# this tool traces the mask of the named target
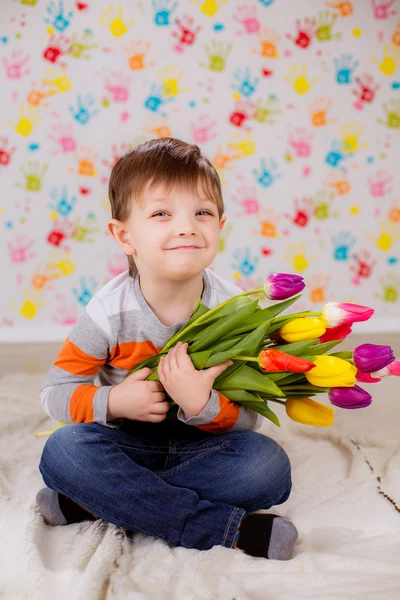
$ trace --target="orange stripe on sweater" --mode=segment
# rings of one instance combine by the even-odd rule
[[[237,421],[240,413],[240,410],[237,404],[232,402],[220,392],[218,392],[220,408],[220,412],[211,423],[197,426],[200,429],[207,432],[213,432],[217,433],[231,429]]]
[[[130,370],[145,359],[158,353],[162,349],[154,346],[154,344],[148,340],[141,342],[127,342],[118,344],[110,350],[110,356],[108,360],[112,366],[126,370]]]
[[[94,396],[99,387],[94,385],[86,384],[82,384],[75,389],[71,395],[69,409],[72,420],[76,423],[87,422],[94,422],[94,411],[93,402]]]
[[[69,337],[67,337],[54,363],[54,365],[70,373],[77,375],[93,375],[97,373],[101,366],[103,366],[107,359],[100,359],[92,357],[81,350],[74,344],[70,341]]]

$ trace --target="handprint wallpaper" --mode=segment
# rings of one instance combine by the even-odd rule
[[[127,259],[107,231],[106,224],[111,217],[107,195],[109,175],[118,157],[149,138],[173,136],[198,145],[220,173],[228,222],[221,234],[219,252],[210,268],[246,291],[263,285],[265,276],[278,271],[302,274],[307,285],[295,310],[317,310],[330,301],[349,301],[374,307],[375,315],[362,331],[400,331],[400,194],[398,190],[400,141],[400,2],[395,0],[324,1],[320,0],[134,0],[112,4],[107,0],[1,0],[0,15],[1,86],[0,145],[0,251],[0,341],[64,340],[94,293],[112,278],[128,268]],[[259,297],[261,307],[267,305],[265,298]]]

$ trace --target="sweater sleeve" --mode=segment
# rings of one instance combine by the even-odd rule
[[[94,295],[85,308],[85,312],[77,322],[66,339],[48,373],[42,388],[40,397],[42,408],[46,414],[55,419],[69,424],[95,422],[111,428],[119,428],[123,422],[123,418],[107,422],[108,395],[113,386],[100,386],[94,385],[94,380],[99,370],[105,363],[109,355],[110,341],[110,326],[108,318],[99,300]]]
[[[240,406],[230,400],[219,391],[212,389],[209,401],[198,416],[188,417],[180,407],[177,413],[177,418],[186,424],[195,426],[204,431],[215,433],[221,433],[229,431],[244,430],[248,430],[257,431],[262,425],[264,418],[258,413],[243,406]]]

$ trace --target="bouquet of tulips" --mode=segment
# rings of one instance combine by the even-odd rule
[[[400,375],[400,362],[396,360],[390,347],[364,343],[353,351],[329,352],[352,331],[351,327],[354,322],[367,321],[375,311],[365,306],[347,303],[327,303],[320,312],[308,311],[278,316],[297,300],[305,286],[303,278],[297,275],[278,273],[267,277],[263,287],[239,294],[211,309],[199,302],[192,316],[181,330],[166,343],[159,353],[144,360],[128,373],[128,375],[147,366],[156,370],[146,379],[159,381],[157,370],[160,358],[179,341],[188,343],[187,351],[196,369],[201,370],[230,360],[234,363],[215,379],[213,387],[230,400],[258,412],[280,427],[279,419],[270,407],[272,402],[283,404],[289,418],[303,424],[329,427],[334,421],[334,409],[310,398],[320,393],[328,393],[330,403],[336,407],[347,409],[364,408],[372,402],[372,396],[355,382],[373,383],[388,375]],[[249,296],[261,293],[276,303],[263,309]],[[167,418],[175,418],[178,406],[166,393],[171,406]]]
[[[355,382],[377,383],[386,375],[400,375],[400,362],[396,360],[390,346],[367,344],[360,345],[353,351],[329,352],[351,333],[353,323],[367,320],[375,313],[372,308],[350,303],[327,303],[320,312],[307,311],[282,315],[300,296],[305,286],[303,278],[297,275],[278,273],[267,277],[263,287],[242,293],[210,309],[199,301],[192,316],[180,331],[167,342],[160,352],[140,362],[128,375],[145,367],[156,369],[146,379],[159,381],[157,369],[161,357],[179,341],[188,342],[187,351],[196,369],[201,370],[230,360],[234,363],[215,379],[213,387],[233,402],[250,408],[280,426],[279,419],[270,407],[272,402],[283,404],[287,415],[293,420],[306,425],[330,427],[334,420],[334,409],[310,398],[320,393],[328,393],[329,401],[333,406],[345,409],[357,409],[367,407],[372,401],[372,396]],[[263,309],[249,296],[261,293],[276,303]],[[175,418],[179,407],[166,392],[166,397],[171,406],[166,418]],[[66,423],[61,423],[51,430],[36,433],[37,438],[48,434]]]

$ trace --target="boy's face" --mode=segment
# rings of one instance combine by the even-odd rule
[[[125,223],[112,219],[107,228],[127,255],[132,255],[141,275],[149,273],[165,279],[180,279],[196,275],[212,263],[219,249],[219,234],[225,224],[226,216],[219,219],[217,207],[212,201],[207,200],[205,195],[201,193],[201,200],[194,195],[173,187],[168,197],[161,186],[148,188],[144,191],[142,205],[134,201],[130,218]],[[177,248],[184,245],[187,248]],[[187,246],[196,246],[188,249]]]

